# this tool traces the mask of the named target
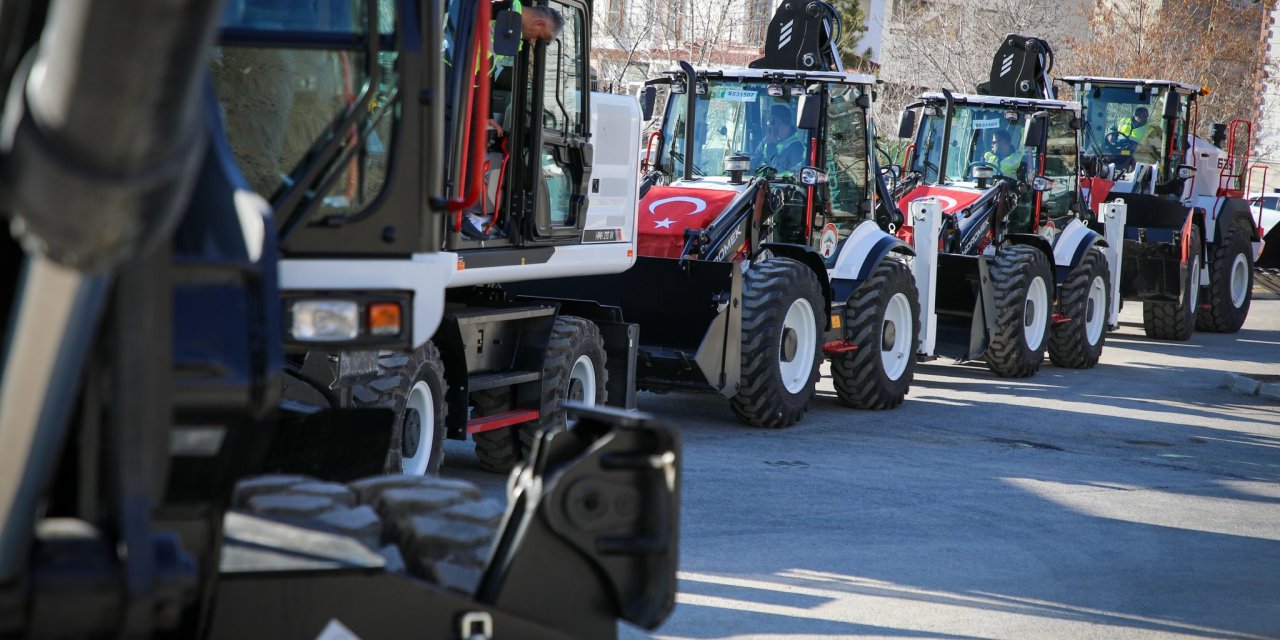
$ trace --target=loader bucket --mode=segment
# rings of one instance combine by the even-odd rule
[[[573,298],[618,308],[624,321],[641,326],[637,371],[638,387],[645,389],[713,390],[729,396],[735,392],[740,371],[741,268],[735,263],[648,257],[640,256],[632,268],[621,274],[567,278],[551,283],[520,283],[512,289],[527,297]]]
[[[1155,196],[1143,194],[1113,194],[1128,204],[1127,221],[1125,227],[1120,293],[1122,299],[1169,303],[1179,303],[1186,279],[1181,259],[1183,235],[1192,221],[1193,211],[1177,203]]]
[[[935,353],[963,361],[981,358],[987,347],[988,339],[988,318],[990,305],[983,302],[990,297],[989,284],[984,284],[987,261],[986,256],[972,256],[957,254],[938,254],[936,300],[937,325],[937,338]]]
[[[1280,294],[1280,223],[1272,227],[1266,234],[1263,239],[1264,244],[1262,250],[1255,263],[1255,281],[1276,294]]]

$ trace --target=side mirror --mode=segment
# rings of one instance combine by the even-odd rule
[[[1182,101],[1176,92],[1170,91],[1166,97],[1163,115],[1164,119],[1169,120],[1175,120],[1179,118],[1181,114],[1181,105]]]
[[[656,100],[656,88],[652,86],[646,86],[643,91],[640,98],[640,104],[642,112],[642,116],[645,121],[652,120],[654,107]]]
[[[1191,165],[1179,165],[1177,177],[1182,180],[1193,178],[1196,172],[1196,167]]]
[[[512,57],[516,56],[519,50],[522,33],[522,24],[521,15],[505,9],[497,14],[494,21],[493,40],[492,50],[494,55]]]
[[[1034,191],[1043,192],[1050,191],[1054,186],[1054,181],[1042,176],[1037,176],[1033,178],[1031,186]]]
[[[822,95],[814,95],[806,94],[799,97],[796,126],[798,129],[817,130],[820,125],[820,121],[822,102]]]
[[[800,175],[801,183],[807,185],[817,185],[827,183],[828,179],[827,174],[816,167],[809,166],[802,169]]]
[[[1022,146],[1029,146],[1040,147],[1045,134],[1047,121],[1046,114],[1034,114],[1023,129],[1023,133],[1021,142]]]
[[[900,115],[897,134],[900,139],[909,139],[913,136],[916,125],[916,112],[912,110],[903,110]]]

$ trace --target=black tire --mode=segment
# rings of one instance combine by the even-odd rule
[[[438,351],[433,343],[429,342],[411,354],[395,352],[385,352],[379,355],[379,373],[371,379],[352,386],[352,405],[357,408],[390,408],[396,415],[391,447],[387,454],[384,470],[389,473],[402,472],[405,459],[416,454],[417,439],[413,437],[415,430],[431,429],[430,451],[426,457],[426,474],[438,474],[443,457],[443,443],[446,436],[445,421],[447,406],[445,399],[446,384],[443,376],[444,368]],[[429,392],[433,413],[430,426],[425,418],[413,410],[405,411],[414,388],[420,381]]]
[[[585,319],[572,316],[558,316],[555,321],[543,364],[541,417],[539,421],[476,434],[476,451],[482,467],[489,471],[505,473],[529,453],[534,439],[540,430],[561,430],[567,426],[566,413],[561,405],[567,400],[584,401],[581,379],[574,376],[574,366],[583,358],[587,359],[595,381],[594,404],[601,405],[607,401],[608,374],[603,340],[596,325]],[[478,398],[479,394],[472,394],[478,410],[482,409],[481,402],[496,402],[501,398],[504,404],[500,411],[510,407],[504,396]]]
[[[505,509],[496,499],[482,499],[479,489],[467,482],[431,476],[386,475],[363,479],[347,484],[324,482],[305,476],[270,475],[248,478],[237,483],[232,508],[316,530],[344,535],[385,556],[388,571],[406,573],[463,594],[472,595],[480,580]]]
[[[1043,360],[1048,341],[1054,280],[1048,257],[1038,248],[1027,245],[1013,245],[998,251],[992,261],[990,273],[994,295],[995,329],[985,356],[989,368],[999,376],[1015,378],[1028,377],[1037,372]],[[1045,287],[1043,326],[1037,331],[1035,318],[1040,312],[1027,297],[1038,279]],[[1041,336],[1037,344],[1031,344],[1037,332]]]
[[[881,410],[899,406],[907,394],[913,379],[919,343],[919,298],[914,280],[906,262],[887,256],[848,300],[845,315],[849,340],[859,348],[853,351],[835,355],[831,359],[832,378],[837,395],[847,406],[864,409]],[[891,325],[885,318],[892,299],[896,308],[903,303],[903,297],[910,315],[910,324],[906,328]],[[885,351],[901,355],[902,347],[907,347],[905,354],[905,368],[894,378],[886,367],[883,355]]]
[[[780,428],[792,425],[803,416],[815,391],[822,357],[824,299],[817,279],[812,270],[799,262],[788,258],[773,258],[756,264],[745,274],[743,284],[742,338],[742,372],[738,390],[730,401],[731,409],[740,420],[752,427]],[[782,377],[784,321],[789,310],[800,301],[805,301],[815,320],[814,339],[810,345],[799,344],[792,332],[792,361],[807,347],[812,349],[812,367],[796,391],[789,390]]]
[[[1048,348],[1050,359],[1056,366],[1077,369],[1090,369],[1098,363],[1105,344],[1107,316],[1111,299],[1110,277],[1106,257],[1099,248],[1093,247],[1088,250],[1081,262],[1067,277],[1059,289],[1056,310],[1068,319],[1064,322],[1051,324]],[[1090,337],[1088,328],[1091,321],[1100,321],[1097,337]],[[1101,306],[1093,294],[1100,285],[1102,293]]]
[[[1183,284],[1182,301],[1177,303],[1143,302],[1143,324],[1146,335],[1150,338],[1180,341],[1188,340],[1194,331],[1196,322],[1199,287],[1199,271],[1201,251],[1201,240],[1199,229],[1193,225],[1189,247],[1192,263]]]
[[[520,440],[514,428],[503,428],[490,431],[485,431],[472,434],[476,456],[479,464],[485,470],[497,473],[509,472],[515,463],[523,459],[523,452]],[[510,389],[494,389],[471,393],[471,404],[473,405],[472,418],[478,418],[503,412],[511,409],[511,396]]]
[[[1222,237],[1210,247],[1209,264],[1209,284],[1204,292],[1208,298],[1196,309],[1196,330],[1221,333],[1235,333],[1243,326],[1251,305],[1253,282],[1253,257],[1249,231],[1244,223],[1238,221],[1228,225]],[[1244,290],[1238,306],[1232,295],[1233,279],[1238,261],[1243,264]]]

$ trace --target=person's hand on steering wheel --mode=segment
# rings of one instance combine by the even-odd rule
[[[1118,131],[1111,131],[1104,136],[1104,140],[1112,151],[1124,151],[1134,149],[1137,145],[1137,141],[1132,137]]]

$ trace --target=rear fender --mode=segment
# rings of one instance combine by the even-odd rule
[[[1240,223],[1249,229],[1249,238],[1251,242],[1257,242],[1261,239],[1258,232],[1257,224],[1246,200],[1237,198],[1227,198],[1224,202],[1214,223],[1215,229],[1214,241],[1223,237],[1231,224]],[[1202,237],[1209,237],[1202,233]]]

